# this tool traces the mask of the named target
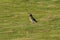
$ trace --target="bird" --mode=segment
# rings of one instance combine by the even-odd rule
[[[29,15],[29,20],[33,23],[37,23],[37,21],[30,12]]]

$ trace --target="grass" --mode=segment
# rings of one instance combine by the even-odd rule
[[[60,0],[0,0],[0,40],[60,40],[60,2],[59,4]],[[29,21],[28,14],[30,11],[36,19],[37,19],[38,23],[33,24]]]

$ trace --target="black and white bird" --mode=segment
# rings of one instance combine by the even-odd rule
[[[37,21],[30,12],[29,15],[29,20],[33,23],[37,23]]]

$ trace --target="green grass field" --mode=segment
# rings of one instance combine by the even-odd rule
[[[0,0],[0,40],[60,40],[60,0]],[[29,18],[28,13],[31,12],[38,22],[39,23],[32,24],[29,20]]]

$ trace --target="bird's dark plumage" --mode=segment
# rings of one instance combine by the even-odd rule
[[[29,13],[29,18],[32,23],[36,22],[37,23],[36,19],[35,19],[31,13]]]

